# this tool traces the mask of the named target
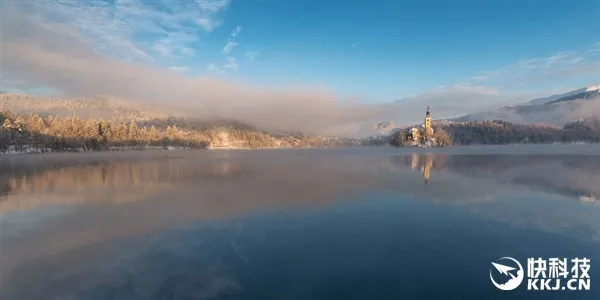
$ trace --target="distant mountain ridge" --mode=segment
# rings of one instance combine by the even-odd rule
[[[596,86],[592,86],[579,89],[565,93],[561,94],[556,94],[548,97],[538,98],[527,102],[527,104],[534,105],[543,104],[557,101],[564,98],[575,97],[574,99],[578,99],[579,96],[586,93],[591,92],[598,92],[599,89],[600,91],[600,85]]]
[[[556,126],[562,126],[567,123],[590,118],[600,117],[600,85],[584,88],[557,95],[532,100],[524,104],[511,105],[505,106],[495,110],[470,114],[449,120],[457,122],[484,121],[500,120],[514,123],[529,124],[541,123]]]
[[[589,87],[585,89],[581,89],[579,93],[573,93],[565,96],[556,100],[547,103],[556,103],[560,102],[577,100],[582,99],[594,99],[600,97],[600,86],[596,86],[594,87]]]

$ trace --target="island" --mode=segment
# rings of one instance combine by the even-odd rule
[[[429,105],[427,108],[425,115],[424,122],[418,126],[413,127],[406,129],[398,129],[392,136],[389,143],[393,146],[398,147],[410,146],[415,147],[447,147],[452,145],[453,143],[447,132],[440,128],[433,129],[431,122],[431,115]]]

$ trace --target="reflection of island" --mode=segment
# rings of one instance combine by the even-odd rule
[[[421,154],[414,153],[409,156],[392,156],[392,164],[397,165],[403,165],[421,173],[427,186],[431,178],[431,168],[437,172],[443,171],[448,173],[459,174],[470,178],[481,179],[491,178],[501,184],[509,184],[527,187],[534,190],[539,190],[559,194],[578,199],[586,203],[600,203],[596,196],[600,191],[600,156],[572,155],[444,155],[427,153]]]
[[[414,153],[409,156],[396,156],[391,159],[396,163],[400,162],[400,163],[410,167],[412,170],[416,170],[420,171],[423,177],[425,185],[429,183],[431,176],[431,170],[433,169],[438,172],[442,170],[444,166],[446,159],[446,155],[431,154],[433,153],[418,154]]]

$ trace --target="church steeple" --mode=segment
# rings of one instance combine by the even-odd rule
[[[425,135],[431,135],[432,133],[430,127],[431,129],[431,118],[429,106],[427,106],[424,123],[424,131]]]

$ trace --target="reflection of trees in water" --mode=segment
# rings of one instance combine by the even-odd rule
[[[600,174],[600,156],[590,155],[447,155],[426,153],[422,154],[413,153],[412,155],[398,156],[392,157],[392,163],[396,165],[402,165],[409,166],[413,169],[422,169],[423,165],[432,161],[432,168],[437,171],[447,170],[451,172],[470,173],[485,173],[502,171],[518,167],[540,165],[546,165],[552,163],[559,163],[563,166],[571,170],[580,171],[595,174]]]
[[[396,165],[403,165],[422,173],[426,184],[430,179],[430,170],[443,171],[464,175],[470,177],[479,177],[485,174],[498,181],[514,185],[527,186],[528,188],[589,200],[586,202],[595,202],[595,196],[600,186],[599,176],[600,172],[600,156],[588,155],[449,155],[451,156],[426,153],[392,157],[392,163]]]
[[[600,173],[600,156],[590,155],[452,155],[446,164],[447,168],[453,171],[472,172],[496,172],[511,169],[517,167],[541,165],[546,165],[554,163],[559,163],[565,168],[576,171],[581,170],[591,173],[596,174]]]
[[[600,156],[590,155],[586,156],[571,156],[565,157],[561,159],[561,164],[565,167],[572,169],[578,172],[588,173],[597,176],[600,172]]]
[[[40,171],[30,170],[24,173],[12,175],[3,174],[0,178],[2,188],[0,196],[0,211],[9,211],[21,209],[30,209],[49,205],[99,201],[120,203],[138,200],[149,193],[163,189],[172,188],[193,179],[202,178],[206,180],[215,179],[243,174],[233,163],[225,161],[218,161],[195,168],[189,167],[182,160],[155,160],[140,162],[128,162],[96,163],[78,166],[52,168]]]

